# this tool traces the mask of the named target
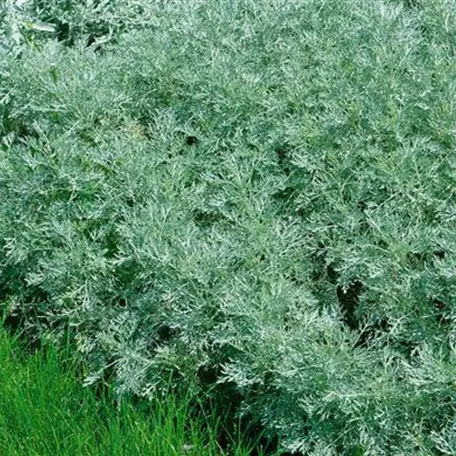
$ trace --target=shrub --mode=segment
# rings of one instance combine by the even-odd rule
[[[147,28],[155,26],[160,15],[160,1],[141,2],[140,0],[5,0],[0,8],[0,21],[4,43],[9,50],[16,54],[24,42],[35,46],[50,38],[71,46],[77,43],[97,47],[116,38],[120,33],[134,29]]]
[[[190,7],[171,2],[160,13],[160,26],[149,30],[130,30],[100,52],[43,41],[42,49],[25,50],[20,59],[9,58],[2,73],[4,82],[1,169],[0,234],[2,291],[10,313],[21,313],[37,334],[52,333],[56,337],[69,324],[94,370],[88,381],[111,374],[119,393],[152,395],[172,372],[176,384],[189,386],[196,393],[228,394],[240,414],[262,423],[287,449],[309,454],[451,454],[454,450],[454,269],[455,229],[454,90],[455,70],[451,24],[456,4],[441,0],[423,6],[394,1],[241,0],[237,2],[196,2]]]

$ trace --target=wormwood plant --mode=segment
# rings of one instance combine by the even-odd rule
[[[17,48],[23,42],[34,45],[51,37],[66,45],[73,45],[78,42],[82,42],[87,45],[98,46],[115,39],[117,35],[123,31],[137,29],[154,26],[163,2],[159,0],[144,2],[134,0],[5,0],[0,8],[0,21],[2,25],[4,41]]]
[[[172,374],[176,387],[184,385],[196,395],[206,394],[225,398],[239,414],[264,426],[286,449],[308,455],[404,455],[455,454],[455,330],[455,129],[454,0],[423,2],[340,0],[240,0],[186,4],[170,1],[156,10],[157,26],[145,29],[131,28],[97,50],[83,42],[57,42],[49,36],[17,58],[5,57],[2,69],[2,148],[0,154],[0,272],[1,294],[10,315],[22,315],[33,334],[59,336],[68,325],[93,369],[87,381],[110,377],[119,392],[152,396]]]

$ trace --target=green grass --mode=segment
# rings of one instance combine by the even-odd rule
[[[93,389],[83,387],[80,380],[81,363],[76,359],[71,349],[57,350],[50,346],[43,347],[32,354],[27,353],[19,340],[0,328],[0,455],[5,456],[26,456],[69,455],[73,456],[156,455],[164,456],[179,455],[224,455],[217,441],[221,423],[214,414],[205,418],[196,416],[189,401],[185,398],[169,394],[151,401],[147,408],[134,406],[127,401],[117,405],[113,396],[107,391],[98,396]],[[248,456],[252,451],[242,440],[240,435],[232,441],[227,453],[237,456]]]

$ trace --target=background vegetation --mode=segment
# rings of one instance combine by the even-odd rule
[[[194,397],[213,396],[230,405],[241,417],[260,424],[288,450],[310,455],[439,455],[456,453],[455,382],[455,222],[456,2],[452,0],[417,1],[383,0],[281,0],[104,2],[6,2],[2,14],[4,43],[1,56],[0,153],[0,294],[12,326],[21,317],[31,337],[59,340],[69,331],[91,368],[86,383],[110,379],[118,395],[154,396],[171,382]]]

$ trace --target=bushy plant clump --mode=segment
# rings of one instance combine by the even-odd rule
[[[4,0],[0,6],[0,16],[1,34],[3,47],[12,53],[17,53],[23,43],[33,46],[42,41],[51,38],[70,46],[80,42],[95,47],[113,40],[124,31],[152,27],[156,24],[164,2],[160,0],[149,0],[145,2],[138,0]]]
[[[454,30],[456,3],[451,0],[427,2],[340,0],[250,0],[180,3],[173,0],[157,11],[155,28],[127,27],[114,41],[95,48],[83,42],[63,43],[44,38],[33,48],[24,47],[19,57],[5,56],[1,73],[0,236],[1,294],[10,313],[23,315],[34,333],[59,335],[68,325],[93,368],[88,383],[110,374],[120,394],[153,395],[170,375],[196,393],[228,394],[239,413],[259,422],[289,450],[311,455],[405,455],[454,454],[456,450],[455,277],[456,75]]]

